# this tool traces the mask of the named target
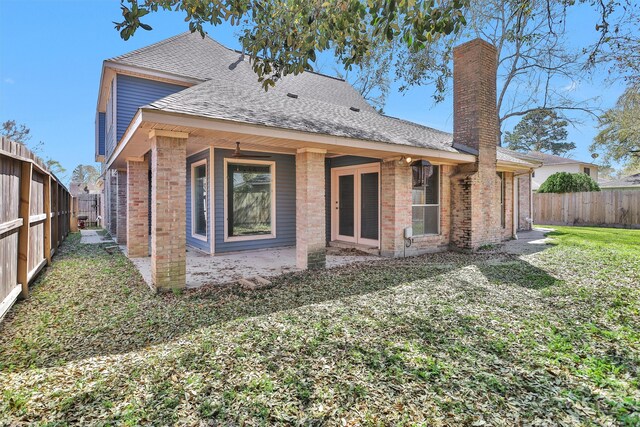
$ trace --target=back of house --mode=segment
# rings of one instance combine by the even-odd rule
[[[496,48],[479,39],[456,47],[454,63],[454,134],[378,113],[347,81],[312,72],[283,77],[269,92],[261,88],[246,56],[197,33],[186,33],[103,62],[96,117],[96,160],[102,162],[105,182],[105,225],[132,258],[151,257],[151,284],[159,290],[186,287],[186,247],[214,256],[237,252],[294,247],[298,269],[325,267],[327,245],[349,246],[391,257],[420,254],[455,248],[471,250],[508,239],[531,227],[531,172],[538,163],[498,146],[499,134],[496,110]]]

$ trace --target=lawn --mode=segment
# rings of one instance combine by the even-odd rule
[[[519,257],[495,251],[475,255],[450,253],[406,259],[377,261],[316,273],[295,273],[278,278],[273,289],[249,292],[233,286],[153,296],[130,262],[120,254],[110,255],[99,246],[79,245],[79,235],[70,235],[50,267],[38,281],[29,300],[16,305],[0,327],[0,423],[108,425],[171,424],[196,425],[561,425],[639,425],[640,417],[640,230],[555,227],[552,246],[544,251]]]

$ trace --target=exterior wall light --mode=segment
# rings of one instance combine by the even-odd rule
[[[433,174],[434,169],[432,164],[426,160],[417,160],[411,163],[412,171],[412,176],[413,186],[416,187],[422,186],[427,184],[428,180]]]

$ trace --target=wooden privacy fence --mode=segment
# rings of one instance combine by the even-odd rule
[[[3,137],[0,146],[0,320],[19,295],[25,299],[29,293],[29,284],[50,261],[56,249],[67,235],[75,217],[71,212],[72,198],[67,189],[46,167],[43,161],[21,144],[9,140]]]
[[[640,228],[640,191],[608,190],[597,192],[587,192],[555,194],[551,193],[534,194],[533,199],[534,203],[534,222],[538,224],[561,225],[584,225],[629,228]]]

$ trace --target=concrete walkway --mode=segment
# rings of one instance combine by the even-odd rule
[[[80,230],[81,234],[81,239],[80,244],[99,244],[103,243],[114,242],[110,239],[107,239],[97,233],[97,230],[89,230],[84,229]]]
[[[552,231],[554,229],[537,228],[530,231],[522,232],[518,232],[518,239],[507,241],[503,246],[502,250],[507,253],[517,255],[527,255],[539,252],[549,247],[550,238],[545,237],[545,233]]]

